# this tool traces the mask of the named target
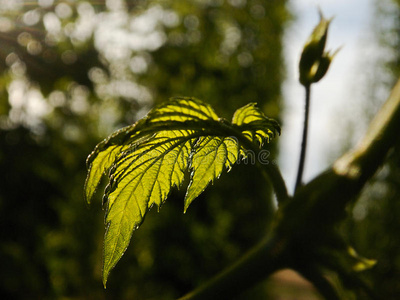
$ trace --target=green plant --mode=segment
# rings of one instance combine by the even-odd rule
[[[159,208],[163,204],[172,188],[181,186],[188,171],[190,179],[185,198],[184,209],[214,180],[219,177],[225,169],[229,170],[236,162],[252,153],[261,154],[263,143],[281,132],[277,122],[267,117],[253,104],[249,104],[236,111],[231,122],[219,118],[210,106],[194,98],[175,98],[153,109],[146,118],[131,126],[121,129],[97,145],[87,161],[89,170],[85,188],[85,196],[89,204],[103,174],[108,172],[109,180],[103,200],[106,213],[106,231],[104,247],[103,282],[105,286],[110,271],[121,257],[128,246],[133,231],[139,227],[149,209],[155,204]],[[371,125],[366,135],[357,147],[340,158],[327,170],[305,185],[301,184],[306,145],[308,109],[306,113],[303,143],[295,194],[288,195],[285,184],[276,165],[258,163],[262,173],[267,175],[275,191],[279,204],[267,233],[263,240],[232,266],[182,299],[228,299],[279,269],[288,267],[296,270],[311,281],[326,299],[377,298],[373,290],[360,276],[360,272],[373,266],[375,262],[360,256],[344,240],[337,231],[337,226],[346,215],[346,206],[354,200],[365,184],[382,164],[386,155],[398,140],[398,132],[400,128],[400,81]],[[321,20],[304,48],[300,62],[300,81],[306,88],[306,109],[309,105],[311,85],[321,79],[326,73],[333,56],[324,50],[329,23],[321,14]]]
[[[148,210],[155,204],[159,209],[174,186],[179,187],[183,184],[186,170],[190,169],[190,181],[185,198],[184,211],[188,208],[191,202],[214,180],[219,177],[224,169],[230,169],[238,160],[240,156],[245,157],[248,150],[258,151],[256,143],[262,146],[263,142],[280,131],[278,124],[265,116],[254,104],[250,104],[236,111],[231,124],[217,116],[210,106],[194,98],[176,98],[155,108],[143,119],[136,124],[120,130],[98,145],[88,159],[89,171],[86,183],[86,198],[89,202],[104,172],[109,171],[110,182],[106,189],[103,205],[106,209],[106,224],[107,228],[105,240],[103,279],[105,285],[109,272],[121,257],[129,243],[133,230],[140,226]],[[280,176],[277,172],[272,177]]]

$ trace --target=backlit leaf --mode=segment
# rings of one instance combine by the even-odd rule
[[[190,166],[192,171],[190,184],[185,197],[184,211],[186,211],[191,203],[207,186],[210,182],[219,177],[223,170],[226,168],[230,171],[231,166],[237,161],[239,153],[239,146],[236,140],[231,137],[216,137],[209,136],[199,139],[195,146],[195,151],[191,160],[191,164]]]
[[[159,209],[165,201],[172,188],[181,186],[186,172],[190,169],[190,182],[185,196],[184,212],[196,197],[225,170],[229,170],[239,158],[239,152],[244,153],[244,147],[237,141],[247,139],[261,145],[280,130],[278,124],[264,115],[254,104],[247,105],[236,112],[233,119],[233,124],[220,120],[210,106],[194,98],[175,98],[153,109],[146,118],[131,126],[121,129],[97,145],[95,149],[88,158],[88,175],[85,186],[85,197],[89,203],[103,174],[108,171],[109,181],[104,194],[103,203],[106,213],[106,230],[104,246],[103,281],[105,286],[110,271],[122,256],[129,244],[133,231],[141,225],[148,210],[155,204]]]
[[[264,142],[269,142],[271,137],[275,137],[276,133],[280,134],[280,127],[278,123],[274,120],[265,116],[263,112],[256,106],[256,103],[250,103],[245,106],[236,110],[233,116],[232,120],[232,124],[239,126],[240,129],[243,135],[252,142],[258,142],[261,148]]]
[[[86,201],[90,204],[91,199],[94,194],[102,176],[111,166],[114,162],[118,154],[123,151],[124,147],[127,147],[124,143],[124,139],[128,134],[130,130],[131,132],[131,127],[126,127],[118,131],[113,134],[108,138],[99,143],[94,150],[89,156],[87,160],[88,171],[88,175],[85,184],[85,195]]]

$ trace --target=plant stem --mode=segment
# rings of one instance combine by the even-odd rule
[[[285,202],[289,197],[287,190],[286,185],[279,168],[275,165],[272,163],[270,164],[265,166],[265,165],[258,164],[258,166],[262,173],[265,179],[270,182],[273,188],[278,204],[280,205]]]
[[[319,266],[314,256],[309,254],[319,247],[328,246],[324,243],[332,239],[326,237],[329,228],[333,228],[342,217],[345,206],[360,192],[365,183],[383,163],[387,154],[394,145],[399,142],[400,120],[400,79],[392,92],[388,100],[372,122],[366,135],[355,149],[347,153],[335,162],[331,169],[321,174],[302,189],[281,207],[274,219],[275,226],[271,227],[267,238],[235,264],[204,285],[183,297],[179,300],[212,299],[231,299],[280,268],[292,267],[292,269],[297,270],[312,281],[322,294],[328,299],[339,299],[337,293],[333,291],[318,269],[307,269],[307,266]],[[334,263],[328,268],[333,271],[340,272],[340,265]],[[306,267],[299,269],[298,260]],[[349,278],[344,277],[344,282],[349,283]],[[342,277],[346,273],[338,272]],[[354,282],[351,278],[350,284]]]
[[[312,86],[309,85],[305,86],[305,113],[303,131],[303,135],[302,140],[300,157],[295,188],[295,193],[302,184],[302,179],[304,167],[306,151],[308,132],[308,123],[309,117],[310,103],[310,99],[311,87]]]
[[[326,278],[322,270],[320,269],[318,263],[317,265],[309,264],[300,270],[296,270],[305,278],[312,282],[315,287],[319,292],[327,300],[340,300],[340,297],[332,283]]]
[[[266,239],[252,249],[236,263],[203,285],[178,300],[194,300],[231,299],[235,297],[279,269],[285,267],[284,263],[287,259],[283,251],[285,248],[285,241],[279,241],[272,237]]]
[[[257,166],[260,170],[266,180],[270,182],[273,188],[278,204],[284,203],[289,197],[286,185],[279,168],[272,162],[267,164],[263,164],[257,160]],[[247,149],[251,149],[258,156],[261,150],[255,146],[256,145],[245,138],[239,135],[239,139]]]
[[[361,179],[365,181],[375,173],[378,167],[382,165],[389,149],[399,142],[400,120],[400,78],[392,90],[388,99],[372,121],[365,136],[353,150],[348,152],[335,162],[333,166],[334,171],[339,174],[355,180]]]

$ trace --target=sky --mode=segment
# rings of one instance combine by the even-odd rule
[[[303,46],[314,27],[319,21],[318,6],[322,10],[326,18],[334,17],[329,30],[326,50],[335,50],[342,47],[332,63],[327,75],[319,82],[312,86],[307,153],[303,180],[307,182],[329,166],[335,160],[332,156],[340,154],[340,145],[339,145],[341,130],[346,131],[346,122],[340,117],[350,110],[354,116],[362,115],[361,107],[357,103],[356,97],[361,95],[362,91],[356,88],[362,63],[375,60],[375,54],[376,43],[371,29],[374,10],[374,0],[328,0],[324,1],[302,0],[291,0],[291,8],[295,19],[287,30],[284,44],[285,52],[287,78],[283,86],[284,106],[282,121],[282,134],[280,138],[280,153],[279,166],[290,190],[293,191],[298,164],[304,115],[304,89],[298,82],[298,63]],[[354,133],[360,137],[362,132]]]

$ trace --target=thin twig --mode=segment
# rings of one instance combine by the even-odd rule
[[[298,189],[302,184],[302,179],[304,167],[306,151],[308,132],[308,122],[309,118],[310,102],[310,97],[311,89],[310,85],[308,85],[304,87],[306,92],[305,97],[305,113],[303,131],[303,135],[302,140],[300,157],[298,169],[296,182],[295,187],[295,191],[299,190]]]

